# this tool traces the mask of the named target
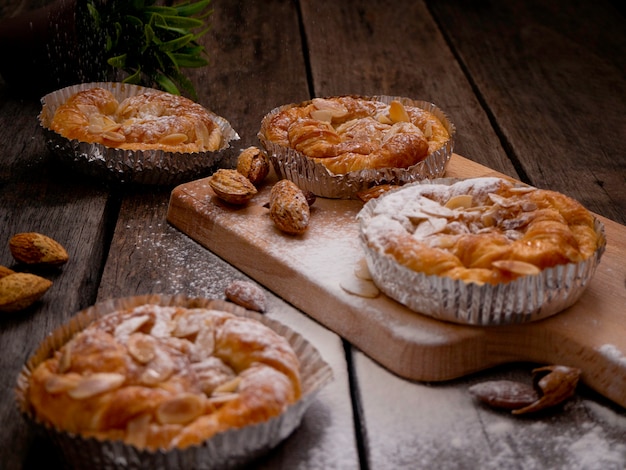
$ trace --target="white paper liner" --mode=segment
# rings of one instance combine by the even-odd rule
[[[91,143],[68,139],[50,129],[50,124],[57,108],[77,92],[94,87],[102,87],[112,92],[120,102],[127,98],[144,92],[151,89],[140,86],[115,82],[94,82],[70,86],[50,93],[41,98],[42,110],[39,116],[40,124],[44,131],[47,146],[60,161],[89,176],[113,182],[152,185],[172,185],[191,180],[210,173],[219,168],[225,158],[224,151],[230,147],[230,143],[240,138],[227,120],[207,110],[210,115],[223,132],[223,147],[215,152],[200,152],[190,153],[168,152],[161,150],[127,150],[110,147],[97,143]]]
[[[343,199],[355,198],[356,193],[381,184],[389,184],[400,185],[426,179],[442,177],[453,152],[456,129],[445,113],[435,105],[426,101],[413,100],[405,97],[379,95],[375,96],[358,98],[382,102],[388,104],[396,99],[406,106],[415,106],[430,112],[440,120],[450,135],[450,139],[439,149],[433,152],[422,161],[408,168],[393,168],[355,171],[344,174],[333,174],[323,165],[295,150],[272,142],[266,137],[264,129],[271,118],[276,114],[287,108],[305,105],[310,102],[280,106],[272,110],[263,118],[258,137],[268,155],[277,174],[296,183],[303,190],[307,190],[320,197]]]
[[[238,467],[268,452],[291,434],[300,424],[304,414],[321,389],[333,379],[332,369],[323,359],[315,347],[299,334],[277,321],[225,301],[200,298],[189,298],[182,295],[170,296],[154,294],[116,299],[97,304],[78,313],[68,322],[51,333],[29,359],[18,377],[16,391],[17,404],[28,422],[45,435],[56,445],[69,468],[94,470],[99,469],[222,469]],[[286,338],[294,350],[300,362],[302,397],[280,415],[262,423],[217,434],[199,445],[181,449],[151,451],[138,449],[120,441],[106,440],[102,441],[59,430],[37,419],[27,400],[29,377],[36,366],[48,358],[74,335],[98,318],[108,313],[124,309],[129,309],[146,304],[192,308],[212,308],[256,319]]]
[[[429,275],[414,271],[398,263],[392,256],[381,253],[368,245],[362,230],[374,213],[376,207],[385,195],[370,200],[357,215],[361,227],[360,237],[368,267],[374,282],[383,293],[414,311],[437,319],[461,324],[489,326],[522,323],[544,319],[561,312],[579,299],[592,278],[606,248],[606,240],[603,224],[594,217],[594,228],[600,240],[599,246],[591,257],[581,262],[560,265],[542,270],[540,274],[523,276],[510,282],[493,285],[472,283],[443,276]],[[414,184],[450,184],[460,180],[451,178],[444,178]]]

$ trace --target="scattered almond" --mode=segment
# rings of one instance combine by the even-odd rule
[[[232,282],[225,290],[225,294],[227,299],[247,309],[263,313],[266,307],[266,299],[265,294],[262,289],[255,284],[248,281],[238,280]]]
[[[69,258],[68,254],[64,247],[51,238],[42,234],[34,232],[27,232],[14,235],[9,242],[9,248],[14,258],[18,261],[27,264],[61,265],[67,262]]]
[[[272,188],[270,192],[270,200],[269,213],[270,217],[278,229],[286,233],[295,235],[304,233],[308,227],[310,216],[310,212],[309,205],[304,194],[296,184],[289,180],[283,179],[276,183]]]
[[[546,409],[562,403],[573,395],[581,374],[580,369],[558,365],[554,365],[533,369],[533,385],[509,380],[488,381],[471,386],[468,391],[477,399],[491,407],[510,410],[515,415],[531,413]]]
[[[238,158],[237,165],[237,171],[246,177],[253,185],[257,186],[268,176],[270,169],[270,163],[267,154],[257,147],[253,146],[243,149]]]
[[[0,278],[0,311],[7,312],[19,311],[28,307],[41,298],[53,283],[46,279],[36,275],[28,273],[14,273]]]
[[[373,281],[360,278],[355,276],[340,281],[340,287],[345,291],[350,294],[366,298],[375,298],[380,295],[380,291]]]
[[[16,272],[12,270],[11,269],[4,266],[0,265],[0,279],[10,274],[14,274]]]
[[[243,175],[236,170],[232,169],[218,169],[209,179],[209,183],[216,196],[228,203],[240,205],[246,204],[250,200],[257,194],[257,190],[247,177]]]
[[[476,384],[469,388],[469,392],[480,401],[492,407],[501,409],[514,410],[530,405],[538,399],[538,395],[532,385],[509,380],[497,380],[493,381],[488,381]]]

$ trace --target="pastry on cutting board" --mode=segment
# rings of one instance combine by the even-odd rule
[[[388,192],[368,202],[359,214],[362,239],[371,262],[376,265],[375,258],[417,274],[432,292],[438,291],[444,298],[446,290],[456,291],[446,307],[437,306],[433,296],[430,303],[415,308],[431,311],[448,310],[464,316],[464,309],[480,310],[481,296],[496,298],[496,293],[508,289],[508,296],[490,314],[497,322],[502,312],[508,316],[521,311],[524,315],[549,314],[544,302],[554,301],[563,309],[575,300],[591,277],[604,249],[606,241],[601,225],[591,213],[577,201],[561,193],[532,187],[495,177],[486,177],[461,180],[442,180],[409,185]],[[370,266],[373,275],[384,285],[383,276],[375,266]],[[400,275],[399,286],[412,282]],[[468,304],[460,308],[459,298]],[[473,297],[467,293],[471,290],[477,291]]]

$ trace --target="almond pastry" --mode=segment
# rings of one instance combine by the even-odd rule
[[[171,152],[195,152],[216,151],[222,147],[223,137],[221,129],[204,107],[184,97],[155,90],[151,90],[126,98],[120,103],[112,92],[103,88],[96,87],[77,92],[57,109],[52,119],[50,128],[66,138],[128,150],[161,150]]]
[[[42,421],[65,431],[102,440],[119,440],[142,449],[180,449],[200,443],[219,432],[260,423],[279,415],[300,398],[301,388],[298,358],[286,339],[256,320],[213,309],[143,305],[132,309],[104,315],[79,332],[50,358],[39,364],[30,375],[27,398],[36,416]]]
[[[458,181],[452,184],[414,184],[384,195],[374,202],[375,207],[367,221],[361,217],[364,240],[368,248],[391,257],[401,265],[421,273],[448,277],[468,282],[496,284],[510,281],[525,275],[535,275],[550,267],[583,261],[591,258],[603,242],[596,230],[593,215],[578,202],[558,192],[517,185],[505,179],[486,177]]]
[[[272,116],[270,120],[264,123],[262,131],[267,139],[275,144],[295,150],[323,165],[335,175],[367,169],[398,168],[408,168],[422,161],[430,154],[441,147],[450,139],[450,135],[440,120],[429,111],[410,105],[403,105],[398,99],[389,104],[379,101],[349,96],[327,98],[317,98],[298,106],[288,107]]]

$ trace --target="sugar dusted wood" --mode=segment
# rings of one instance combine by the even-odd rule
[[[288,301],[345,338],[378,362],[402,377],[422,381],[440,381],[459,377],[502,363],[521,361],[562,364],[582,368],[583,382],[622,406],[626,406],[626,292],[623,283],[626,267],[626,227],[604,218],[608,241],[608,248],[592,282],[579,301],[567,310],[544,321],[520,325],[489,327],[464,326],[441,322],[413,312],[383,295],[373,299],[351,295],[340,287],[341,280],[351,276],[362,255],[358,239],[358,227],[354,218],[361,206],[360,202],[318,198],[313,208],[309,230],[303,236],[291,237],[280,233],[273,226],[263,205],[267,198],[268,186],[245,208],[233,208],[222,203],[213,196],[205,179],[175,187],[172,193],[167,218],[170,223]],[[499,174],[455,154],[445,176],[468,177]]]

